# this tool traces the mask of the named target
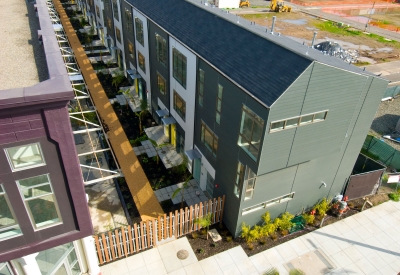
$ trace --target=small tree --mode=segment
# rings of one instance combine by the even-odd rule
[[[203,228],[206,228],[206,238],[208,241],[208,235],[209,227],[212,223],[212,217],[213,217],[212,213],[207,213],[205,216],[195,219],[194,223],[198,225]]]
[[[125,77],[124,73],[122,71],[118,70],[116,72],[115,70],[115,75],[112,80],[112,85],[116,87],[114,88],[118,88],[118,87],[123,81]]]
[[[148,138],[148,139],[152,144],[155,148],[157,152],[157,148],[158,149],[160,149],[164,146],[168,145],[168,143],[165,143],[158,145],[156,141],[152,139]],[[157,165],[159,162],[159,157],[158,153],[156,154],[157,160]]]
[[[185,190],[191,186],[189,182],[192,178],[192,175],[190,175],[185,181],[182,185],[182,187],[177,187],[179,188],[175,190],[171,197],[172,199],[176,197],[179,194],[177,193],[181,193],[181,208],[183,208],[183,203],[184,199],[183,195],[184,191]]]
[[[130,89],[126,89],[126,90],[121,89],[117,92],[123,94],[125,98],[127,107],[127,111],[129,108],[129,103],[128,98],[132,99],[131,92],[130,94]]]
[[[141,111],[140,112],[136,112],[135,114],[139,119],[139,126],[140,132],[141,134],[143,130],[142,127],[142,123],[143,117],[148,111],[148,105],[147,101],[142,99],[140,102]]]

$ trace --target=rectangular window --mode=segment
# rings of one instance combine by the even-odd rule
[[[174,89],[174,109],[183,120],[185,121],[186,105],[186,103]]]
[[[119,20],[119,16],[118,5],[117,0],[112,0],[113,10],[114,17],[118,22]]]
[[[14,275],[14,274],[11,269],[7,262],[3,262],[5,263],[0,263],[0,274],[3,275]]]
[[[218,90],[216,106],[216,121],[219,125],[220,124],[221,114],[222,103],[223,87],[222,85],[218,84]]]
[[[203,106],[204,88],[204,76],[205,72],[203,70],[199,69],[199,74],[198,91],[198,104],[201,106]]]
[[[128,41],[128,50],[130,57],[134,58],[134,47],[132,42]]]
[[[112,28],[112,20],[109,18],[107,18],[107,25],[109,30],[113,29]]]
[[[167,44],[165,39],[156,33],[156,43],[157,61],[158,61],[165,67],[167,67]]]
[[[132,13],[130,9],[126,9],[125,7],[125,21],[127,25],[126,24],[127,28],[126,26],[128,32],[133,32],[133,26]]]
[[[252,199],[255,187],[256,180],[256,176],[254,172],[248,167],[247,166],[246,172],[245,179],[246,177],[245,184],[246,188],[245,192],[245,198],[243,199],[247,200]]]
[[[245,215],[255,211],[269,207],[274,205],[288,201],[294,198],[294,193],[295,192],[288,194],[259,204],[246,208],[242,210],[242,215]]]
[[[157,77],[158,91],[163,95],[165,95],[166,91],[166,81],[164,77],[163,78],[159,72],[157,72]]]
[[[240,162],[238,162],[238,166],[237,169],[235,185],[234,190],[234,194],[238,197],[240,197],[241,192],[242,188],[242,185],[244,180],[245,170],[245,166]]]
[[[179,83],[185,88],[186,88],[187,68],[187,61],[186,57],[175,48],[173,48],[173,76],[177,81]]]
[[[98,6],[96,4],[96,13],[99,19],[101,16],[100,15],[100,11]]]
[[[61,220],[56,200],[48,174],[47,174],[19,180],[17,182],[22,198],[23,199],[32,223],[35,229],[40,229],[48,227],[61,222]]]
[[[0,184],[0,241],[18,236],[22,234],[20,228],[13,212],[11,208],[7,197],[4,189],[3,185]]]
[[[328,111],[324,111],[315,113],[311,114],[308,114],[284,120],[271,122],[270,131],[271,132],[279,131],[281,130],[288,129],[304,125],[318,122],[323,121],[326,119]]]
[[[119,29],[120,28],[116,28],[116,35],[117,41],[121,43],[121,33]]]
[[[138,53],[138,60],[139,66],[145,74],[146,70],[145,61],[145,57],[139,52]]]
[[[257,161],[260,147],[263,128],[264,122],[262,118],[257,115],[243,104],[242,115],[238,145],[255,161]]]
[[[143,26],[143,22],[137,17],[135,17],[135,23],[136,39],[143,47],[144,45],[144,41]]]
[[[204,144],[207,149],[212,153],[214,157],[216,157],[218,146],[218,138],[204,122],[202,122],[201,127],[201,140]]]
[[[104,5],[106,10],[109,11],[110,9],[110,0],[104,0]]]
[[[34,143],[32,144],[24,145],[8,148],[5,149],[6,154],[12,170],[15,171],[41,166],[45,165],[45,161],[42,152],[41,148],[39,143]]]

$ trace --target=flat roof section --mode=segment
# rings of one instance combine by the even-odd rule
[[[43,47],[39,44],[37,30],[40,29],[39,21],[34,10],[34,5],[23,0],[15,0],[13,1],[0,1],[0,64],[0,90],[26,87],[34,85],[41,81],[48,79],[48,71]]]
[[[393,61],[391,62],[383,63],[371,65],[366,66],[366,70],[380,76],[385,78],[391,81],[392,83],[388,85],[392,87],[395,83],[396,86],[400,85],[400,61]]]

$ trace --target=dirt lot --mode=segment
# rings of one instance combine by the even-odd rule
[[[254,22],[259,25],[270,27],[272,23],[272,16],[277,16],[277,20],[275,26],[275,30],[301,43],[305,42],[310,45],[314,31],[318,31],[316,44],[327,40],[338,42],[344,49],[351,49],[359,51],[360,59],[359,65],[365,65],[391,61],[400,60],[400,43],[393,41],[386,41],[382,38],[373,35],[371,36],[351,29],[341,28],[334,26],[329,22],[322,21],[314,17],[301,12],[283,13],[258,12],[254,13],[240,14],[240,16]],[[395,15],[391,14],[387,21],[398,21],[399,15]],[[384,17],[379,16],[382,21]]]

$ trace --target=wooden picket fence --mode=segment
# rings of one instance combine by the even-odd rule
[[[193,222],[198,218],[202,217],[209,213],[212,213],[212,224],[222,222],[225,200],[225,195],[202,203],[182,209],[160,216],[156,219],[146,221],[124,227],[119,228],[112,231],[105,232],[94,236],[96,249],[100,265],[108,263],[134,254],[146,249],[157,246],[158,243],[172,237],[177,238],[202,228]]]

